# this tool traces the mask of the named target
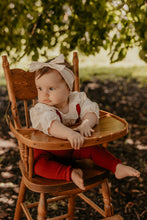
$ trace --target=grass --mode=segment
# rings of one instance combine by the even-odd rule
[[[80,76],[82,81],[91,79],[93,75],[97,78],[101,80],[111,79],[112,80],[116,80],[120,78],[121,77],[125,77],[129,79],[134,78],[140,82],[144,84],[145,82],[147,85],[147,64],[139,58],[138,54],[139,50],[138,48],[134,48],[134,49],[128,51],[128,53],[126,57],[123,61],[112,64],[110,64],[110,60],[105,51],[103,50],[98,54],[95,56],[89,56],[89,58],[83,56],[79,56],[79,59],[81,63],[80,66]]]
[[[123,60],[123,61],[112,64],[110,64],[109,57],[106,51],[102,50],[98,55],[92,56],[87,57],[80,53],[79,54],[79,61],[80,74],[80,78],[83,82],[85,80],[89,80],[94,76],[101,80],[111,79],[112,80],[117,80],[121,77],[125,77],[129,79],[134,78],[140,82],[142,84],[147,84],[147,64],[139,58],[138,54],[139,50],[138,48],[134,48],[134,49],[128,51],[127,57]],[[19,63],[19,67],[24,69],[29,67],[28,66],[28,65],[31,61],[32,60],[28,57],[24,57]],[[5,81],[2,69],[0,66],[0,85],[5,85]],[[50,56],[54,57],[58,55],[59,54],[59,50],[57,48],[53,51],[49,51]],[[18,67],[18,64],[16,64],[11,66],[14,68]],[[72,60],[72,54],[71,53],[68,60]],[[45,62],[44,58],[40,58],[39,62],[40,61]],[[1,62],[0,65],[1,67]]]
[[[85,67],[81,68],[80,75],[80,77],[82,81],[89,80],[94,76],[99,79],[102,80],[108,80],[106,79],[114,80],[114,81],[119,79],[120,77],[124,77],[129,79],[133,78],[140,82],[141,83],[146,83],[147,85],[147,67],[141,66],[142,67],[137,66],[127,67],[107,67],[103,66],[105,67]]]

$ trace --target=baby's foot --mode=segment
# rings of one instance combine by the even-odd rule
[[[128,166],[121,164],[117,164],[115,173],[115,177],[118,179],[120,179],[130,176],[134,176],[139,177],[140,176],[140,172],[137,170],[129,166]]]
[[[83,173],[81,169],[73,169],[71,174],[71,178],[72,180],[80,189],[85,190],[83,177]]]

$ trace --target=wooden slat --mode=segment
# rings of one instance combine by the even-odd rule
[[[73,55],[73,65],[75,77],[74,87],[73,90],[76,91],[80,91],[79,82],[79,62],[77,54],[77,52],[74,52]]]
[[[47,218],[47,220],[56,220],[67,219],[69,216],[69,214],[65,214],[63,215],[51,218]]]
[[[28,107],[27,102],[28,101],[24,100],[24,106],[25,116],[26,124],[26,128],[29,128],[30,126],[30,122],[29,118]]]
[[[90,199],[82,193],[78,194],[78,196],[82,199],[93,208],[98,212],[104,217],[106,217],[104,210],[103,210]]]
[[[9,68],[9,64],[7,58],[7,56],[4,56],[2,57],[3,61],[3,66],[5,77],[7,84],[7,86],[9,98],[11,102],[15,102],[16,104],[16,100],[15,95],[12,91],[13,91],[13,81],[11,79],[11,72]]]
[[[110,188],[108,184],[108,181],[104,182],[102,184],[102,193],[104,204],[104,208],[106,216],[112,216],[114,214],[113,211],[113,207],[111,201],[111,195]]]
[[[29,148],[29,164],[28,162],[29,166],[29,178],[32,178],[33,176],[34,162],[34,150],[31,148]]]
[[[26,171],[27,173],[28,171],[28,149],[27,145],[25,145],[24,152],[24,163]]]
[[[103,220],[124,220],[122,219],[124,218],[119,215],[114,215],[114,216],[103,218],[105,219],[100,219]]]
[[[11,72],[9,68],[9,64],[7,58],[7,56],[2,56],[3,62],[3,67],[6,81],[7,85],[9,99],[11,103],[11,107],[12,113],[14,120],[15,128],[21,128],[21,124],[19,119],[17,107],[15,94],[14,93],[14,88],[12,78]]]
[[[64,196],[59,196],[48,199],[47,198],[47,203],[50,203],[62,200],[67,198],[70,197],[66,195]],[[28,208],[32,208],[38,206],[38,202],[33,202],[35,203],[28,204],[27,207]]]
[[[76,194],[75,194],[73,195],[70,197],[69,196],[68,205],[68,213],[70,217],[70,219],[74,219],[74,217],[75,207],[74,209],[75,205]]]
[[[26,205],[23,203],[21,203],[21,206],[27,218],[27,219],[32,220],[33,220]]]
[[[40,197],[38,205],[38,209],[37,220],[45,220],[47,215],[47,205],[46,194],[42,192],[40,193]]]

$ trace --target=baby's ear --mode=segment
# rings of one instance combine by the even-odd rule
[[[66,86],[70,93],[70,88],[69,87],[66,82]]]

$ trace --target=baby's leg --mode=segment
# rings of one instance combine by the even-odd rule
[[[109,152],[104,148],[100,146],[91,146],[93,147],[82,148],[79,150],[77,150],[73,151],[73,158],[76,159],[81,159],[88,158],[93,160],[93,161],[96,165],[112,171],[114,173],[115,173],[116,165],[119,163],[121,163],[121,161],[115,157]]]
[[[128,166],[122,165],[120,159],[117,158],[109,152],[104,148],[99,146],[92,146],[94,147],[82,148],[78,151],[74,151],[73,156],[76,159],[89,158],[93,160],[95,164],[111,171],[115,174],[116,178],[120,179],[129,176],[134,176],[139,177],[140,175],[139,171],[138,171],[133,168]]]
[[[37,175],[41,176],[45,178],[51,179],[64,180],[71,181],[71,177],[72,167],[70,166],[66,166],[63,164],[59,162],[55,161],[52,159],[47,158],[47,155],[42,155],[44,156],[39,157],[36,162],[34,166],[34,173]]]
[[[129,166],[128,166],[121,164],[117,164],[115,173],[115,177],[118,179],[120,179],[130,176],[134,176],[139,177],[140,176],[140,172],[137,170]]]
[[[60,163],[56,161],[50,160],[45,157],[46,158],[43,157],[39,158],[35,164],[34,169],[35,174],[49,179],[65,180],[70,181],[72,180],[79,188],[83,190],[85,189],[84,184],[83,177],[83,173],[81,169],[72,169],[72,167],[70,166],[66,166],[61,163]]]
[[[80,169],[73,169],[71,173],[71,178],[72,180],[80,189],[85,190],[83,176],[83,171]]]

